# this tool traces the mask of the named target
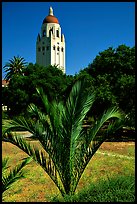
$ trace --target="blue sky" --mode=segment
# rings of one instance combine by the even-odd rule
[[[2,68],[8,60],[18,55],[25,58],[25,61],[35,63],[36,61],[36,41],[37,35],[40,31],[43,19],[48,15],[49,11],[49,7],[52,6],[55,15],[58,19],[61,27],[62,28],[62,32],[65,36],[66,44],[66,74],[70,74],[74,75],[84,68],[95,59],[99,52],[103,51],[109,47],[115,48],[122,44],[132,47],[135,45],[135,2],[2,2]],[[4,75],[2,70],[2,74],[4,78]]]

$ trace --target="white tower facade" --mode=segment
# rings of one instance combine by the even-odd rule
[[[65,73],[66,72],[65,67],[65,38],[63,34],[61,32],[61,27],[60,27],[58,19],[53,15],[53,10],[51,6],[49,10],[49,14],[43,21],[43,23],[41,29],[41,33],[39,34],[38,35],[36,43],[36,63],[43,66],[54,65],[55,65]]]

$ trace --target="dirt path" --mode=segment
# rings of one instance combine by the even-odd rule
[[[123,155],[110,153],[106,152],[97,151],[98,154],[107,155],[108,156],[120,158],[127,159],[135,159],[135,157]]]

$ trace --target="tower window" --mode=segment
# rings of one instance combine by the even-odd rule
[[[43,54],[44,56],[44,53]]]
[[[55,44],[53,47],[53,50],[55,50]]]
[[[54,27],[50,28],[49,32],[49,36],[52,32],[53,35],[53,28]]]
[[[63,53],[64,50],[62,46],[61,50]]]
[[[59,51],[60,50],[58,46],[57,51]]]
[[[46,32],[47,31],[43,30],[43,37],[46,36]]]
[[[59,30],[56,30],[56,36],[59,37]]]
[[[42,51],[45,51],[45,47],[42,47]]]
[[[42,51],[41,50],[40,46],[39,48],[38,46],[38,52]]]
[[[49,46],[47,46],[46,49],[49,50]]]

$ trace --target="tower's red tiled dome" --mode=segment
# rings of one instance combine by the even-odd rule
[[[55,23],[59,24],[58,20],[55,16],[49,15],[43,20],[43,24],[46,23]]]
[[[55,23],[59,24],[58,20],[53,14],[53,10],[51,6],[49,9],[49,15],[43,20],[43,24],[46,23]]]

